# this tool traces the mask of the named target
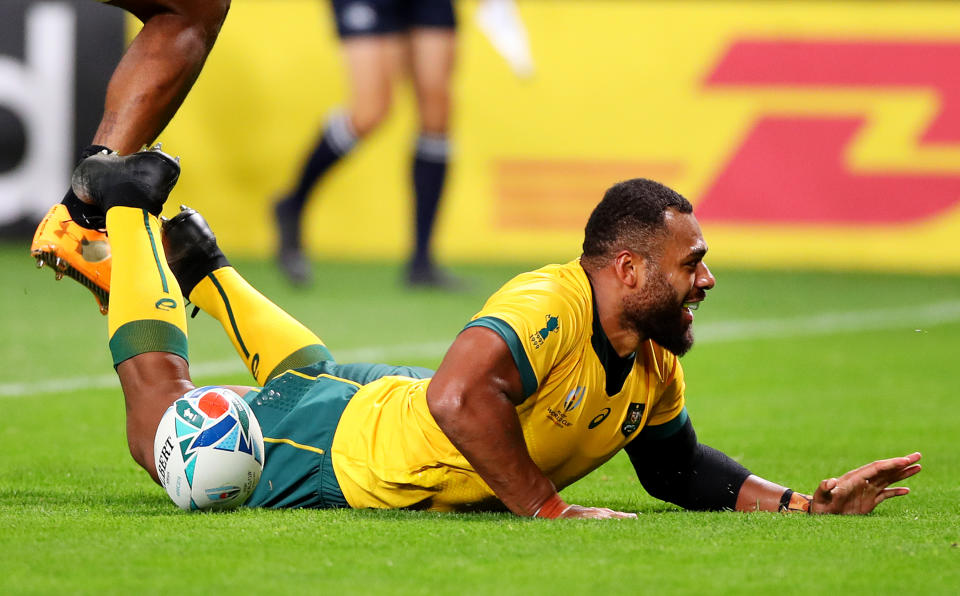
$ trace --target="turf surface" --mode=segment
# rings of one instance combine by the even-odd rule
[[[890,593],[954,594],[960,584],[960,449],[960,410],[951,380],[960,344],[960,278],[905,275],[715,271],[720,282],[696,316],[700,343],[684,360],[688,384],[688,408],[702,441],[728,452],[758,474],[807,492],[820,480],[880,457],[923,451],[924,472],[907,482],[914,493],[885,503],[871,516],[854,518],[684,512],[644,495],[625,457],[618,457],[562,494],[570,502],[639,511],[638,520],[611,522],[526,520],[507,515],[449,515],[387,511],[242,511],[224,514],[190,514],[179,511],[131,460],[125,446],[122,401],[106,347],[106,324],[87,291],[68,279],[55,285],[49,272],[33,272],[21,246],[0,246],[0,318],[4,332],[0,386],[0,581],[5,593],[206,593],[227,588],[278,593],[502,594],[653,593]],[[317,286],[307,291],[288,288],[267,262],[240,262],[237,268],[265,293],[321,334],[341,361],[356,359],[436,366],[444,348],[491,291],[525,266],[464,266],[455,270],[470,282],[467,290],[453,294],[404,290],[399,284],[400,269],[391,265],[320,263]],[[191,361],[197,383],[249,382],[219,327],[202,314],[191,323]]]

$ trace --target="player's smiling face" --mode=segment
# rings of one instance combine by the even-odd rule
[[[714,287],[715,279],[703,261],[707,248],[698,223],[693,215],[667,210],[665,214],[665,230],[662,253],[658,257],[647,261],[646,280],[639,290],[624,301],[624,322],[637,330],[642,336],[650,339],[677,355],[683,355],[692,347],[694,339],[692,330],[693,312],[705,297],[706,291]]]

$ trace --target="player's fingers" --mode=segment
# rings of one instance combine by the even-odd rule
[[[889,470],[894,470],[906,467],[916,463],[921,457],[920,452],[915,452],[906,456],[877,460],[859,467],[847,473],[842,477],[846,478],[856,476],[861,476],[872,477]]]
[[[922,454],[919,452],[915,452],[904,457],[912,464],[917,462],[922,458]]]
[[[637,517],[635,513],[629,513],[617,511],[607,508],[596,508],[600,514],[598,517],[605,519],[612,519],[633,518]]]
[[[888,485],[910,477],[922,470],[921,466],[917,464],[904,468],[887,471],[876,476],[875,479],[877,483],[884,482]]]
[[[906,478],[910,477],[918,473],[922,470],[922,465],[917,464],[904,468],[898,476],[898,480],[902,480]]]
[[[565,511],[560,517],[565,518],[600,519],[636,518],[636,514],[626,513],[620,512],[607,508],[572,506]]]
[[[892,497],[909,495],[910,489],[906,487],[895,487],[885,489],[879,492],[874,499],[874,506],[878,505],[885,500]]]
[[[885,487],[889,485],[914,475],[922,469],[918,463],[907,467],[887,470],[880,472],[875,476],[869,480],[879,486]]]
[[[847,472],[840,477],[844,479],[856,476],[867,475],[874,475],[878,470],[877,465],[883,461],[888,461],[886,460],[878,460],[865,464]]]
[[[839,484],[839,480],[836,478],[823,479],[818,486],[816,493],[824,499],[829,499],[829,495],[832,490]]]
[[[914,453],[906,456],[887,459],[874,462],[875,466],[875,471],[878,473],[900,470],[914,465],[919,460],[921,456],[919,452]]]

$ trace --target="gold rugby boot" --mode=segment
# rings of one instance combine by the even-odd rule
[[[49,266],[54,271],[57,281],[64,276],[73,278],[92,292],[103,315],[108,313],[112,258],[110,246],[105,230],[86,229],[73,221],[65,205],[55,204],[40,223],[35,233],[31,247],[31,255],[36,261],[37,267]]]

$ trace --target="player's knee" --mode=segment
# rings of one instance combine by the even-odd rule
[[[200,2],[193,0],[162,0],[157,8],[150,16],[161,14],[172,14],[181,17],[186,23],[185,30],[189,35],[185,37],[181,34],[178,38],[178,43],[190,43],[200,45],[208,52],[215,42],[229,10],[232,0],[207,0]]]
[[[204,24],[210,32],[207,37],[212,37],[211,44],[216,38],[225,20],[231,4],[231,0],[216,0],[203,3],[207,5],[204,21]]]
[[[450,108],[449,96],[447,90],[436,90],[431,92],[422,93],[419,99],[419,113],[421,125],[421,129],[425,132],[433,134],[445,134],[448,128]]]
[[[368,101],[355,103],[351,110],[351,124],[356,135],[362,138],[376,129],[389,113],[390,101],[388,97],[386,100],[374,101]]]
[[[225,20],[231,4],[231,0],[212,0],[205,2],[191,2],[189,16],[194,24],[195,29],[199,35],[200,39],[208,51],[213,45]]]

